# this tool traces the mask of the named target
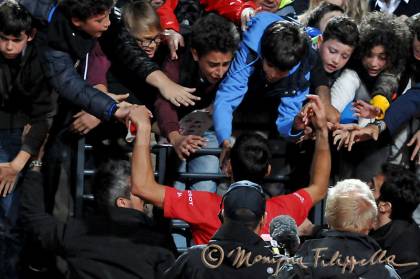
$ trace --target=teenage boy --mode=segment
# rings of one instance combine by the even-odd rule
[[[189,46],[180,52],[180,58],[174,61],[168,58],[165,62],[163,68],[170,78],[183,86],[193,87],[197,88],[196,95],[201,97],[194,107],[176,107],[162,97],[158,97],[155,106],[158,121],[161,134],[166,137],[173,146],[179,158],[185,161],[181,162],[180,171],[184,171],[187,166],[190,172],[204,173],[219,173],[219,161],[216,155],[206,155],[189,157],[203,145],[210,148],[218,148],[218,143],[212,126],[202,134],[185,134],[180,131],[179,119],[198,109],[205,109],[210,110],[214,100],[218,85],[227,71],[239,42],[239,34],[236,30],[234,24],[215,14],[210,14],[199,19],[193,26]],[[190,188],[194,190],[216,191],[216,182],[207,180],[194,183]]]
[[[48,133],[50,118],[54,109],[52,101],[51,90],[43,73],[39,59],[38,50],[33,43],[35,32],[31,16],[25,8],[13,1],[6,1],[0,4],[0,196],[0,256],[0,273],[7,278],[15,278],[12,263],[16,261],[18,251],[15,246],[20,245],[20,239],[16,238],[13,230],[18,216],[19,196],[20,189],[14,189],[16,185],[19,175],[27,164],[31,157],[37,156],[38,152]],[[40,164],[36,160],[33,164]]]
[[[244,115],[254,118],[263,117],[263,122],[270,125],[269,130],[276,130],[283,137],[289,139],[296,139],[302,134],[302,128],[297,126],[295,120],[302,107],[303,103],[310,91],[320,96],[327,107],[328,113],[327,117],[331,118],[330,109],[330,96],[328,79],[322,69],[322,64],[316,52],[311,48],[308,36],[295,24],[285,21],[277,15],[265,12],[260,12],[252,19],[249,29],[245,32],[239,50],[236,54],[226,77],[222,82],[216,95],[213,118],[215,129],[219,144],[223,144],[224,149],[232,146],[232,125],[233,113],[240,104]]]
[[[43,169],[46,179],[47,211],[51,212],[54,202],[54,197],[57,185],[68,185],[70,182],[74,154],[73,150],[77,147],[77,143],[81,135],[72,132],[71,125],[75,116],[82,109],[88,113],[102,120],[108,120],[114,117],[120,119],[125,117],[124,109],[118,107],[117,101],[87,83],[86,79],[88,70],[89,54],[95,45],[98,39],[108,28],[110,24],[109,17],[109,11],[113,4],[113,0],[89,0],[85,1],[73,0],[62,0],[59,4],[52,17],[51,21],[47,27],[45,40],[40,42],[43,48],[43,65],[50,83],[59,95],[57,113],[52,124],[50,140],[47,142],[44,159],[47,163]],[[64,187],[70,190],[70,185]],[[56,183],[60,179],[62,183]]]
[[[181,191],[158,184],[155,180],[150,158],[150,124],[148,112],[143,112],[143,118],[129,116],[137,128],[137,141],[134,147],[132,162],[132,193],[157,206],[163,208],[165,217],[181,219],[189,223],[195,244],[207,243],[222,223],[218,217],[222,197],[216,194],[202,191]],[[264,234],[268,233],[268,225],[273,218],[281,214],[286,214],[295,219],[298,226],[302,223],[313,205],[325,197],[327,190],[331,165],[327,126],[324,107],[318,96],[308,96],[310,102],[309,106],[313,114],[310,120],[316,131],[316,145],[311,174],[310,186],[288,195],[279,196],[268,199],[266,208],[267,214],[266,223],[260,232]],[[266,175],[270,174],[271,168],[269,161],[271,154],[266,140],[258,134],[248,134],[238,138],[231,151],[230,162],[227,163],[227,173],[232,175],[234,181],[238,181],[260,183]]]

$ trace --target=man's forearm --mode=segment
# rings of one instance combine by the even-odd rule
[[[136,142],[135,141],[132,159],[132,190],[133,194],[137,195],[141,198],[152,203],[154,206],[163,207],[164,188],[157,184],[154,177],[154,172],[152,166],[150,150],[150,136],[151,130],[150,126],[137,126]]]
[[[318,95],[321,101],[324,105],[325,106],[330,106],[331,104],[331,97],[330,88],[329,88],[326,86],[319,86],[315,91],[317,96]]]
[[[328,139],[328,129],[324,129],[316,132],[316,139],[314,156],[311,168],[311,180],[310,184],[316,186],[317,198],[319,201],[324,197],[327,191],[328,187],[331,168],[331,157]],[[316,202],[317,200],[313,201]]]
[[[134,145],[133,153],[132,158],[132,167],[133,191],[135,193],[141,193],[148,184],[147,182],[151,179],[154,180],[154,174],[152,168],[150,156],[150,136],[151,128],[138,126],[137,128],[136,139]]]

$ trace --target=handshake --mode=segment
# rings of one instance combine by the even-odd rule
[[[144,130],[150,131],[151,127],[150,119],[154,116],[147,107],[143,105],[139,105],[131,104],[125,102],[118,104],[119,108],[115,114],[115,116],[118,120],[123,121],[126,125],[128,129],[128,133],[125,139],[129,142],[133,141],[137,132],[137,131]]]
[[[327,122],[325,105],[321,102],[320,98],[316,95],[307,95],[308,103],[306,104],[295,118],[293,128],[294,130],[303,131],[303,134],[298,141],[299,142],[308,139],[314,139],[317,132],[327,132]]]

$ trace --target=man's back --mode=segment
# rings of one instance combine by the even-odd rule
[[[295,256],[304,258],[302,262],[308,267],[301,269],[304,274],[312,274],[313,278],[399,278],[392,275],[396,272],[378,261],[381,250],[378,244],[369,236],[357,233],[347,232],[341,232],[332,230],[325,233],[325,237],[320,239],[309,240],[304,243]],[[362,259],[369,263],[367,264],[361,264]],[[377,256],[374,255],[378,252]]]
[[[263,257],[271,260],[273,256],[270,250],[264,247],[265,243],[259,236],[247,228],[237,222],[236,224],[225,224],[218,230],[208,245],[203,245],[192,247],[187,252],[180,256],[174,266],[165,273],[165,278],[201,278],[267,278],[275,272],[275,264],[262,263],[262,261],[253,263],[256,257]],[[249,254],[249,260],[246,260]]]
[[[173,255],[165,248],[166,238],[154,230],[148,217],[143,213],[137,210],[125,208],[111,208],[102,214],[89,217],[83,220],[73,219],[66,223],[59,222],[52,216],[46,213],[43,204],[42,174],[35,172],[28,172],[23,184],[22,209],[22,221],[29,232],[40,242],[42,247],[65,259],[69,267],[70,278],[117,278],[122,279],[127,278],[155,278],[173,263]]]

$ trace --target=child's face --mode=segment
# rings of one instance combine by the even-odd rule
[[[332,73],[341,69],[344,67],[350,58],[353,52],[354,48],[351,46],[344,44],[339,41],[335,39],[329,39],[322,43],[319,48],[320,54],[322,61],[324,70],[328,73]]]
[[[109,11],[106,11],[102,13],[89,18],[84,21],[81,20],[76,18],[72,18],[72,22],[76,27],[80,29],[94,38],[98,38],[101,37],[102,33],[106,31],[109,27],[111,23],[109,17]]]
[[[418,37],[416,35],[413,41],[413,54],[416,60],[420,61],[420,41]]]
[[[194,60],[198,62],[199,68],[201,73],[208,82],[212,84],[215,84],[221,80],[224,76],[228,69],[231,62],[233,58],[233,53],[231,52],[224,53],[219,51],[211,51],[205,54],[200,57],[197,54],[195,50],[192,50]]]
[[[362,58],[362,63],[364,67],[368,73],[371,77],[375,77],[379,75],[386,68],[387,64],[387,56],[384,48],[381,44],[380,46],[376,46],[371,49],[370,53]]]
[[[21,32],[21,33],[18,37],[11,35],[6,35],[1,32],[0,33],[0,51],[4,58],[7,59],[14,59],[18,57],[22,52],[27,45],[28,42],[32,40],[32,37],[27,35],[25,32]]]
[[[140,47],[145,51],[149,58],[153,58],[154,57],[159,45],[161,41],[161,37],[160,30],[156,29],[157,28],[153,28],[146,31],[141,32],[135,36],[134,36],[136,39],[139,46]]]

